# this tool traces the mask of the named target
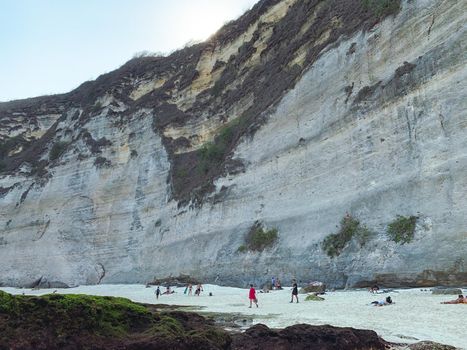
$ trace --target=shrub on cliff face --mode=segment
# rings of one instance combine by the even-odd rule
[[[396,219],[389,224],[387,229],[387,233],[391,239],[397,243],[402,243],[400,244],[409,243],[413,240],[417,221],[418,217],[414,216],[406,217],[402,216],[398,216]]]
[[[235,120],[221,128],[218,135],[213,142],[208,142],[198,151],[200,160],[199,169],[202,173],[207,174],[213,167],[217,167],[221,165],[226,155],[230,150],[231,145],[235,135],[236,128],[239,124],[238,120]]]
[[[328,256],[333,257],[340,255],[340,254],[347,244],[349,242],[354,238],[359,242],[361,246],[364,246],[369,237],[371,233],[366,226],[360,224],[358,220],[350,216],[345,216],[340,223],[340,228],[338,233],[327,236],[324,240],[322,245],[324,249]]]
[[[241,245],[238,249],[240,253],[248,251],[262,251],[267,248],[272,247],[276,242],[278,238],[278,230],[275,228],[268,230],[264,229],[258,221],[252,227],[248,233],[245,240],[245,244]]]
[[[51,149],[49,153],[49,159],[52,161],[58,159],[63,153],[66,150],[67,144],[68,143],[60,141],[55,143],[54,144]]]
[[[362,0],[362,4],[365,9],[372,11],[372,13],[378,17],[381,17],[397,13],[400,8],[400,0]]]

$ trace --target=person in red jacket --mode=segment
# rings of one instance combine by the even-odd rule
[[[249,297],[250,304],[249,308],[253,307],[252,306],[252,303],[255,303],[258,308],[258,304],[256,296],[256,292],[252,284],[250,284]]]

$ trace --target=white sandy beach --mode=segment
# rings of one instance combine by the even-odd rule
[[[374,330],[385,339],[392,342],[410,343],[425,340],[429,340],[462,348],[467,350],[467,305],[441,305],[441,301],[455,299],[455,296],[432,295],[430,291],[422,291],[418,289],[397,290],[388,294],[372,295],[367,291],[344,291],[328,292],[323,302],[304,301],[305,295],[299,295],[300,303],[290,304],[290,288],[263,294],[258,292],[259,308],[248,308],[248,289],[204,285],[204,291],[200,297],[183,295],[184,288],[175,288],[176,294],[161,296],[157,301],[154,294],[155,287],[147,288],[143,285],[98,285],[96,286],[83,286],[67,289],[57,289],[57,293],[68,294],[83,294],[115,296],[125,297],[137,302],[184,305],[205,307],[200,312],[216,312],[252,315],[255,323],[263,323],[271,327],[280,328],[299,323],[305,323],[317,325],[326,324]],[[41,295],[51,293],[51,289],[32,290],[2,287],[1,290],[14,294]],[[370,301],[382,299],[389,294],[394,299],[395,305],[380,307],[369,306]],[[211,298],[209,292],[214,293]]]

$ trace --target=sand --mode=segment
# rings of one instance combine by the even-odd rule
[[[213,312],[252,315],[254,323],[263,323],[271,327],[280,328],[299,323],[305,323],[317,325],[325,324],[375,330],[381,337],[391,342],[412,343],[424,340],[428,340],[467,349],[467,304],[457,305],[442,305],[441,301],[455,299],[455,296],[433,295],[428,290],[412,289],[396,290],[390,293],[374,295],[365,290],[328,292],[324,297],[326,301],[304,301],[306,295],[299,295],[300,303],[289,303],[291,288],[267,293],[258,293],[259,307],[248,308],[248,289],[204,285],[204,291],[200,297],[183,295],[184,288],[175,288],[176,294],[161,296],[157,301],[154,294],[155,287],[147,288],[143,285],[98,285],[96,286],[83,286],[67,289],[56,289],[57,293],[68,294],[84,294],[118,296],[125,297],[137,302],[185,305],[203,307],[199,312]],[[4,287],[0,289],[12,294],[40,295],[51,293],[54,289],[45,289],[35,290]],[[396,303],[390,306],[376,307],[369,305],[372,300],[383,300],[389,294]],[[209,292],[214,293],[210,298]]]

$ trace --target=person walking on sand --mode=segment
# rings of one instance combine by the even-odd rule
[[[256,307],[258,307],[258,302],[256,296],[256,292],[253,286],[253,284],[250,284],[249,297],[250,304],[249,308],[253,307],[252,306],[252,303],[255,303]]]
[[[156,296],[156,299],[158,299],[161,293],[159,286],[158,286],[155,292]]]
[[[188,286],[188,295],[191,296],[192,294],[193,285],[190,283]]]
[[[297,304],[298,302],[299,304],[298,295],[298,286],[296,282],[293,283],[293,284],[291,300],[290,303],[293,303],[294,296],[295,296]]]

